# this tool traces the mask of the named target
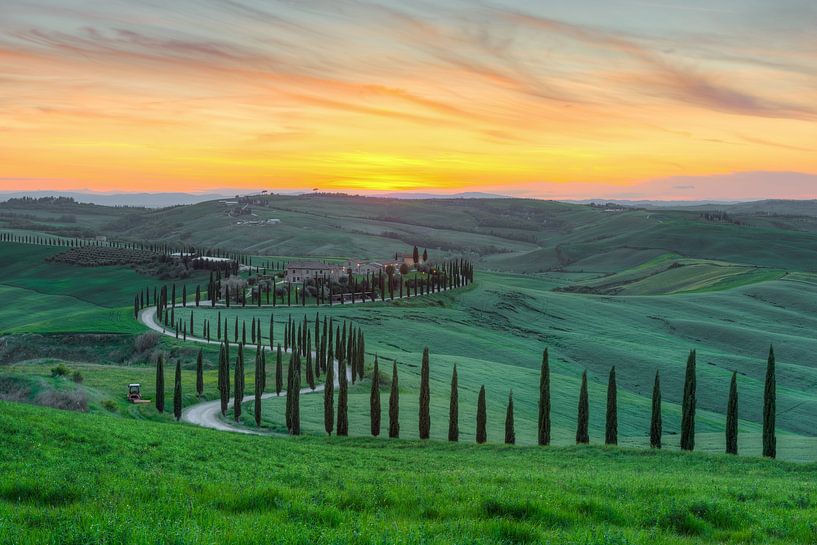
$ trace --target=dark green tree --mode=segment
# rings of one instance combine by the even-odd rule
[[[263,348],[259,342],[256,352],[255,371],[254,400],[254,414],[256,425],[260,428],[262,406],[263,385],[263,365],[262,361],[263,353]]]
[[[458,419],[458,381],[457,368],[455,364],[453,369],[451,383],[450,403],[449,414],[449,419],[448,440],[454,442],[458,441],[459,436]]]
[[[695,421],[696,399],[696,351],[692,350],[689,354],[686,369],[682,407],[681,438],[680,445],[682,450],[693,451],[695,444]]]
[[[609,374],[607,393],[606,422],[605,444],[610,445],[617,445],[617,391],[615,367],[612,367]]]
[[[348,436],[348,381],[345,362],[339,360],[339,368],[340,370],[338,375],[339,381],[338,412],[337,417],[336,434],[339,436]]]
[[[513,402],[512,389],[509,393],[508,403],[506,411],[505,428],[505,444],[515,444],[514,410]]]
[[[662,449],[662,423],[661,400],[661,395],[659,371],[657,369],[655,377],[652,395],[652,408],[650,430],[650,444],[652,448]]]
[[[487,420],[486,401],[484,384],[479,390],[476,419],[476,442],[479,444],[484,444],[487,440]]]
[[[236,422],[240,421],[241,412],[244,394],[244,345],[242,342],[238,347],[238,351],[234,373],[234,401],[233,399],[234,417]]]
[[[306,368],[306,376],[307,384],[310,389],[314,391],[316,385],[315,382],[315,377],[312,365],[311,349],[307,349],[307,353],[305,366]]]
[[[426,347],[423,352],[421,368],[421,376],[419,406],[419,435],[420,439],[428,439],[430,434],[430,398],[429,375],[429,349]]]
[[[282,359],[282,351],[280,343],[277,346],[276,364],[275,371],[275,381],[276,395],[279,396],[283,388],[283,382]]]
[[[182,395],[181,372],[180,360],[176,360],[174,388],[174,416],[177,421],[180,420],[182,413]]]
[[[389,404],[389,438],[399,438],[399,398],[398,375],[396,360],[393,363],[392,379],[391,384]]]
[[[764,390],[763,423],[763,457],[776,458],[776,437],[775,433],[776,417],[776,388],[775,365],[775,357],[773,347],[770,346],[768,358]]]
[[[197,354],[196,369],[196,386],[197,396],[202,396],[204,387],[203,376],[203,352],[201,348]]]
[[[580,392],[578,406],[578,414],[576,438],[576,444],[585,444],[589,443],[589,404],[587,382],[587,374],[585,370],[582,375]]]
[[[550,403],[550,384],[549,361],[548,349],[546,348],[543,353],[540,376],[538,424],[538,444],[544,446],[549,445],[551,440]]]
[[[334,428],[334,393],[335,367],[334,362],[330,361],[325,376],[326,379],[324,389],[324,422],[325,430],[328,435],[331,435]]]
[[[164,365],[164,355],[160,353],[157,360],[156,369],[156,407],[158,412],[163,413],[164,411],[164,373],[163,369]]]
[[[738,403],[737,380],[737,375],[734,371],[731,380],[727,407],[726,424],[726,454],[738,455]]]
[[[292,424],[291,435],[301,435],[300,416],[300,399],[301,377],[301,363],[300,356],[296,353],[294,356],[294,372],[292,394],[292,403],[291,414]]]
[[[292,402],[294,394],[293,389],[295,351],[290,354],[290,360],[288,365],[286,398],[285,411],[285,420],[287,429],[291,434],[292,428]]]
[[[379,371],[378,358],[375,353],[374,366],[372,376],[372,381],[370,395],[370,424],[372,437],[378,437],[380,433],[381,423],[381,409],[379,385],[380,380]]]

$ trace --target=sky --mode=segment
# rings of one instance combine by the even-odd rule
[[[722,199],[817,198],[817,4],[812,0],[692,0],[514,1],[196,0],[93,1],[69,0],[0,0],[0,190],[182,191],[195,192],[229,189],[446,192],[479,191],[542,198]]]

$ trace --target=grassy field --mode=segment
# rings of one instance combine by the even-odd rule
[[[0,243],[0,252],[3,256],[0,266],[0,295],[6,303],[0,307],[0,332],[9,333],[35,332],[40,333],[137,333],[145,330],[133,321],[133,296],[137,291],[163,284],[154,278],[141,275],[126,267],[111,266],[87,268],[45,261],[49,257],[65,250],[65,248],[14,243]],[[198,273],[194,278],[185,280],[191,290],[195,289],[195,282],[207,282],[203,273]]]
[[[759,429],[765,360],[769,344],[774,343],[778,359],[778,427],[782,434],[812,436],[817,410],[814,388],[817,376],[811,356],[817,345],[811,333],[817,325],[817,285],[811,275],[796,275],[722,291],[646,297],[613,297],[554,292],[553,287],[569,285],[573,275],[521,276],[481,273],[475,287],[410,302],[320,308],[319,313],[356,324],[365,330],[369,365],[377,352],[383,371],[390,374],[392,361],[397,360],[402,391],[401,408],[409,419],[405,429],[406,437],[416,436],[417,392],[420,357],[424,345],[431,350],[432,437],[445,438],[450,376],[455,363],[459,370],[461,415],[465,441],[473,438],[473,418],[479,386],[487,386],[489,438],[500,440],[508,391],[514,389],[518,442],[529,445],[535,441],[536,401],[541,350],[550,347],[553,378],[554,438],[565,443],[572,440],[575,430],[575,413],[581,372],[587,368],[590,377],[591,437],[597,441],[602,437],[607,374],[612,364],[617,366],[621,434],[643,444],[649,428],[649,406],[654,372],[661,370],[666,433],[677,433],[685,360],[688,349],[698,349],[698,431],[720,444],[729,378],[733,369],[739,372],[741,430],[751,434]],[[311,324],[317,309],[189,309],[176,315],[184,318],[193,312],[199,329],[207,318],[215,322],[218,313],[233,327],[235,315],[249,323],[253,316],[262,321],[265,343],[270,315],[274,315],[279,336],[289,315],[300,322],[305,314]],[[368,382],[350,393],[350,433],[367,435]],[[319,399],[305,400],[304,427],[308,432],[321,433],[322,424]],[[266,413],[280,415],[268,424],[281,427],[282,401],[268,400]],[[793,446],[792,459],[814,460],[814,454]]]
[[[0,473],[16,477],[0,482],[0,542],[21,544],[128,543],[459,543],[488,544],[563,543],[567,544],[814,543],[817,512],[816,466],[791,465],[754,459],[587,447],[515,448],[406,441],[303,438],[285,441],[262,437],[247,437],[169,424],[63,412],[0,402]]]

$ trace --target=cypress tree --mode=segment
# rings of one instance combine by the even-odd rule
[[[307,383],[310,389],[313,390],[315,389],[315,378],[312,366],[311,355],[311,350],[307,350],[306,363],[306,377]]]
[[[764,390],[763,425],[763,457],[776,458],[776,435],[775,437],[776,402],[775,357],[773,347],[770,346],[768,358]]]
[[[156,371],[156,407],[159,413],[164,413],[164,374],[163,370],[164,362],[164,355],[160,353],[157,360]]]
[[[690,451],[694,450],[695,438],[695,420],[696,398],[696,353],[693,349],[689,354],[687,362],[682,407],[681,438],[680,446],[682,450]]]
[[[301,365],[300,356],[296,353],[294,356],[294,370],[291,413],[292,423],[291,435],[301,435],[300,420],[300,399],[301,377]]]
[[[509,394],[505,423],[505,444],[515,444],[514,414],[512,391],[512,389]]]
[[[282,356],[282,351],[280,343],[277,346],[276,364],[275,371],[275,381],[276,395],[279,396],[283,388]]]
[[[657,369],[655,377],[652,397],[652,408],[650,430],[650,446],[653,448],[662,449],[662,424],[661,401],[661,394],[659,372]]]
[[[261,355],[261,387],[262,391],[266,391],[266,379],[267,375],[266,370],[266,355],[265,357],[266,352],[263,346],[259,345],[259,351]]]
[[[225,341],[221,348],[220,354],[219,367],[220,392],[221,410],[223,416],[227,416],[226,415],[230,393],[229,364],[229,354],[228,343]]]
[[[287,380],[286,405],[285,420],[287,429],[291,434],[292,428],[292,401],[294,393],[293,391],[294,363],[295,352],[293,351],[290,356],[290,360],[288,366]]]
[[[375,355],[370,396],[370,415],[371,433],[373,437],[378,437],[380,433],[381,421],[381,408],[379,386],[379,371],[377,354]]]
[[[201,396],[203,393],[204,384],[203,383],[203,356],[202,349],[200,349],[197,356],[196,369],[196,386],[197,396]]]
[[[477,413],[476,418],[476,442],[479,444],[484,444],[487,440],[487,419],[486,404],[485,389],[483,384],[480,389],[478,397]]]
[[[578,414],[576,438],[576,444],[585,444],[589,443],[589,403],[587,385],[587,374],[585,370],[582,375],[581,385],[578,406]]]
[[[338,408],[336,432],[337,436],[348,436],[348,381],[345,370],[345,362],[339,360],[339,387]]]
[[[427,346],[423,352],[421,368],[421,377],[419,407],[419,435],[420,439],[428,439],[430,434],[430,401],[429,378],[429,352]]]
[[[612,367],[609,374],[607,393],[606,429],[605,440],[605,444],[610,445],[617,445],[617,391],[615,367]]]
[[[182,413],[182,393],[180,360],[176,360],[174,388],[174,416],[177,421],[180,420]]]
[[[726,454],[738,455],[738,398],[736,372],[733,372],[731,380],[730,388],[727,407],[726,424]]]
[[[389,405],[389,438],[399,438],[399,398],[398,375],[396,360],[393,363],[392,379],[390,392]]]
[[[538,439],[538,444],[544,446],[549,445],[551,437],[550,406],[550,384],[549,361],[548,349],[546,347],[543,353],[540,376],[539,402]]]
[[[453,369],[451,383],[449,418],[448,440],[454,442],[458,441],[459,436],[458,419],[458,381],[457,368],[455,364]]]
[[[324,389],[324,424],[325,430],[328,435],[331,435],[334,427],[334,371],[335,367],[334,362],[330,361],[325,375],[326,379]]]
[[[244,343],[239,344],[235,370],[234,383],[234,399],[233,404],[235,421],[239,423],[240,419],[244,393]]]
[[[254,400],[254,413],[256,425],[260,428],[261,416],[261,397],[263,393],[263,365],[262,361],[263,349],[260,344],[258,344],[256,354],[255,377]]]

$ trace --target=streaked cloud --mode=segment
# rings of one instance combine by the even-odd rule
[[[81,0],[26,1],[5,0],[0,28],[0,188],[41,183],[18,180],[70,179],[94,189],[201,189],[230,186],[301,187],[434,190],[513,187],[528,194],[581,193],[588,187],[609,195],[647,179],[718,175],[741,171],[817,171],[813,144],[817,139],[817,47],[813,39],[817,10],[810,2],[789,0],[774,6],[760,0],[671,1],[655,0],[588,1],[581,6],[516,0],[415,2],[344,0],[306,2],[239,0],[87,3]],[[706,177],[688,191],[704,194]]]

